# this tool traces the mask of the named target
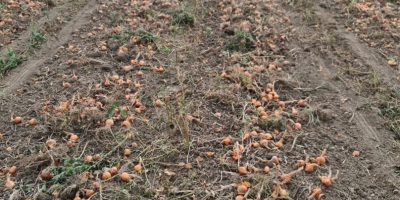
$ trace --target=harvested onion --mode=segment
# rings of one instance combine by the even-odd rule
[[[45,170],[42,170],[41,174],[41,178],[45,180],[50,180],[52,177],[52,172],[49,170],[43,169]]]
[[[114,123],[113,119],[107,119],[105,122],[106,126],[111,127],[115,124]]]
[[[120,175],[120,179],[125,182],[129,182],[131,179],[131,175],[125,172],[124,172]]]
[[[28,123],[30,125],[36,125],[37,121],[35,118],[33,118],[29,120]]]
[[[18,116],[13,119],[12,118],[12,122],[15,124],[18,124],[22,122],[23,118]]]
[[[15,174],[17,172],[18,168],[15,166],[13,166],[8,169],[10,170],[8,170],[11,175]]]
[[[102,175],[102,180],[106,180],[110,178],[111,177],[111,173],[109,172],[104,172]]]
[[[11,181],[10,178],[10,174],[7,174],[5,188],[5,190],[7,190],[11,188],[15,185],[15,182]]]
[[[222,143],[225,145],[230,145],[232,142],[230,138],[228,137],[227,137],[223,139]]]
[[[141,162],[138,163],[138,164],[134,166],[134,170],[137,172],[141,172],[142,170]]]
[[[326,161],[325,157],[326,149],[324,149],[319,157],[318,156],[315,160],[318,164],[323,165],[324,165]]]
[[[247,173],[247,166],[241,166],[243,167],[238,167],[238,170],[239,174],[244,175]]]
[[[280,177],[282,181],[283,184],[289,183],[291,178],[292,177],[302,170],[303,170],[303,167],[300,168],[287,174],[282,174]]]

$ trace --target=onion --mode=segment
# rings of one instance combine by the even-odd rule
[[[35,118],[33,118],[29,120],[28,123],[30,125],[36,125],[37,122]]]
[[[67,88],[70,86],[69,83],[65,82],[64,81],[62,86],[64,86],[62,87],[66,89]]]
[[[131,125],[129,121],[130,120],[125,120],[122,124],[123,127],[129,128]]]
[[[281,101],[279,101],[279,108],[284,109],[285,109],[285,102]]]
[[[280,177],[282,181],[283,184],[289,183],[292,176],[293,176],[299,172],[304,168],[302,167],[298,169],[287,174],[282,174]]]
[[[302,167],[306,165],[306,162],[303,160],[297,160],[297,165],[298,167]]]
[[[238,167],[238,170],[239,174],[244,175],[247,173],[247,166],[241,166],[243,167]]]
[[[320,193],[322,193],[322,189],[320,188],[315,188],[312,190],[312,194],[307,198],[309,199],[316,198],[314,199],[319,199],[324,195]]]
[[[326,149],[324,149],[319,157],[318,156],[315,160],[318,164],[323,165],[324,165],[326,161],[325,157]]]
[[[54,147],[56,144],[56,140],[54,139],[48,139],[46,142],[46,146],[50,148],[50,149]]]
[[[91,162],[93,159],[94,158],[90,155],[86,156],[85,162],[86,161],[87,162]]]
[[[108,77],[106,77],[106,79],[104,83],[104,86],[110,86],[110,82]]]
[[[127,156],[131,155],[131,150],[129,149],[125,149],[124,151],[124,155]]]
[[[230,145],[232,143],[230,138],[228,137],[227,137],[223,139],[222,143],[225,145]]]
[[[183,166],[187,169],[189,169],[193,168],[193,167],[191,163],[187,163]]]
[[[292,114],[294,115],[298,115],[298,111],[293,107],[292,108]]]
[[[131,179],[131,175],[125,172],[123,172],[120,176],[121,180],[125,182],[129,182]]]
[[[244,195],[247,191],[247,187],[244,185],[240,185],[237,187],[237,191],[238,195]]]
[[[75,145],[72,141],[68,141],[67,143],[67,147],[69,147],[70,148],[75,146]]]
[[[85,189],[84,192],[85,192],[85,196],[86,198],[90,198],[95,192],[94,191],[89,189]]]
[[[263,170],[265,173],[269,173],[270,171],[270,167],[269,166],[265,166]]]
[[[95,189],[95,190],[99,188],[100,188],[100,183],[98,182],[93,182],[92,185],[93,189]]]
[[[107,119],[105,123],[107,125],[105,126],[111,127],[115,124],[114,123],[113,119]]]
[[[9,170],[8,170],[11,175],[15,174],[17,172],[18,168],[15,166],[11,166],[13,167],[9,168]]]
[[[302,125],[301,124],[297,122],[298,123],[294,123],[294,129],[299,130],[301,130]]]
[[[121,78],[117,75],[113,75],[111,78],[115,81],[119,80]]]
[[[106,180],[110,178],[111,177],[111,173],[109,172],[104,172],[102,175],[102,180]]]
[[[68,133],[67,136],[69,136],[71,141],[77,141],[79,137],[75,134],[71,133]]]
[[[109,168],[108,171],[112,176],[117,174],[118,172],[118,168],[116,167],[111,167],[113,168]]]
[[[134,166],[134,170],[137,172],[141,172],[142,170],[141,162],[138,163],[138,164]]]
[[[253,142],[255,143],[252,143],[252,146],[255,148],[257,148],[261,145],[257,142]]]
[[[209,158],[210,157],[214,156],[215,153],[213,152],[206,152],[206,154]]]
[[[7,174],[5,188],[7,190],[11,188],[15,185],[15,182],[11,181],[10,178],[10,174]]]
[[[141,85],[138,81],[138,83],[135,83],[135,88],[137,88],[137,89],[141,87]]]
[[[271,156],[273,157],[269,160],[272,161],[274,164],[279,165],[279,158],[276,156]]]
[[[162,106],[163,104],[163,102],[159,99],[158,99],[155,101],[155,105],[158,107]]]
[[[338,177],[339,171],[337,171],[337,175],[336,173],[335,177],[332,177],[332,172],[330,167],[329,170],[329,175],[327,176],[319,176],[319,177],[321,184],[327,187],[330,187],[333,181],[334,182]]]
[[[52,177],[52,172],[49,170],[43,169],[45,170],[42,170],[41,174],[41,178],[45,180],[50,180]]]
[[[23,118],[18,116],[19,117],[14,117],[16,118],[12,119],[12,121],[14,124],[18,124],[22,122]]]
[[[306,163],[305,170],[307,172],[313,172],[314,171],[314,167],[320,167],[318,164],[314,163]]]
[[[305,100],[302,99],[298,101],[298,105],[301,107],[305,107],[306,105],[306,104]]]
[[[93,159],[96,160],[100,160],[101,158],[100,154],[96,154]]]
[[[289,196],[288,195],[288,194],[287,190],[283,189],[280,185],[279,188],[279,195],[283,197]]]

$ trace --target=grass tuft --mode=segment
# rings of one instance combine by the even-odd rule
[[[11,69],[15,68],[24,61],[27,59],[25,57],[21,55],[17,55],[13,50],[8,50],[5,56],[0,56],[0,71],[1,77],[8,71]]]

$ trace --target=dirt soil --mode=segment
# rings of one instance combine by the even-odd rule
[[[146,0],[12,1],[0,1],[0,11],[8,14],[0,16],[0,55],[11,49],[23,58],[16,68],[2,70],[0,110],[0,184],[0,199],[72,199],[299,199],[383,199],[394,200],[400,197],[400,134],[396,135],[397,112],[400,117],[400,108],[390,110],[400,99],[398,72],[400,59],[400,2],[395,0],[362,1],[338,0],[333,1],[291,0],[284,1],[264,0],[241,1],[237,0]],[[46,39],[32,46],[32,33],[39,32]],[[289,179],[285,176],[291,172],[293,176]]]

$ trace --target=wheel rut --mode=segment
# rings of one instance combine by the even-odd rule
[[[12,91],[17,89],[22,82],[28,79],[30,75],[34,73],[37,68],[45,64],[46,60],[51,59],[57,52],[57,48],[63,45],[67,42],[72,39],[71,33],[88,22],[90,14],[97,8],[96,4],[96,0],[89,0],[84,7],[81,8],[78,12],[60,31],[56,36],[50,38],[42,45],[41,49],[36,52],[29,60],[23,63],[17,68],[11,71],[9,75],[5,77],[2,81],[2,85],[4,85],[3,94],[7,94]],[[29,36],[30,32],[25,32],[14,45],[19,45],[25,42]],[[62,7],[53,9],[49,17],[57,17],[57,11],[59,11],[66,8],[63,5]],[[38,23],[43,25],[46,20],[42,19]]]

